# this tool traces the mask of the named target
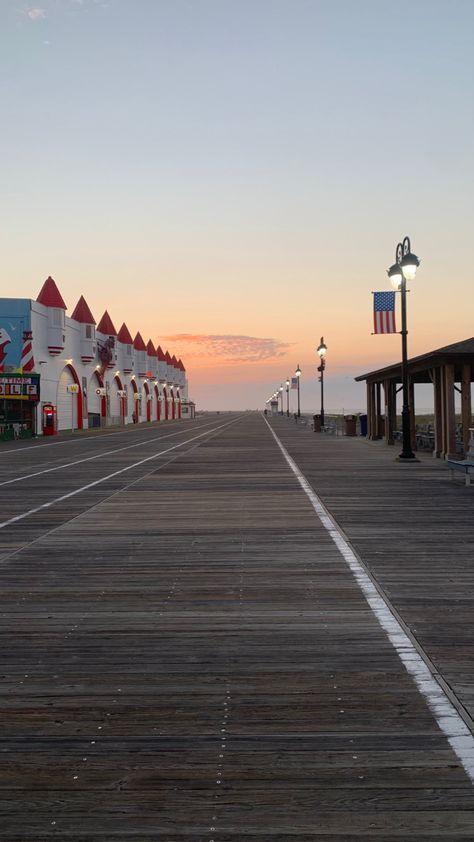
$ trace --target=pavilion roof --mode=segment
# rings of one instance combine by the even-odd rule
[[[414,375],[418,374],[418,380],[430,381],[429,373],[432,368],[447,363],[458,364],[456,363],[470,362],[474,372],[474,337],[453,343],[412,358],[408,359],[408,368]],[[400,379],[402,363],[401,362],[354,377],[357,382],[367,380],[380,382],[384,380]],[[421,378],[423,374],[427,376]]]

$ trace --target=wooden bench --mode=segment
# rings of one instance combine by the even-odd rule
[[[474,462],[467,460],[458,461],[454,460],[447,460],[447,464],[451,474],[451,479],[454,479],[454,472],[457,471],[463,472],[465,475],[465,485],[467,486],[471,484],[470,469],[474,469]]]

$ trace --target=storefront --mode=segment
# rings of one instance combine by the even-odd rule
[[[36,434],[36,411],[40,397],[40,374],[12,374],[0,373],[0,440],[5,440],[17,438],[27,438]]]

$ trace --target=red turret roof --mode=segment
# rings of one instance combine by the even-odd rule
[[[171,357],[168,351],[166,351],[165,354],[165,358],[166,362],[168,365],[172,365],[171,358]]]
[[[156,357],[157,355],[156,351],[153,344],[151,340],[149,340],[146,347],[147,352],[148,356]]]
[[[117,336],[117,332],[107,310],[106,310],[103,315],[97,327],[98,331],[109,336]]]
[[[83,324],[96,324],[95,320],[85,299],[82,294],[72,314],[71,318]]]
[[[164,353],[160,345],[158,345],[157,352],[157,356],[159,361],[164,362],[166,362],[166,358]]]
[[[117,337],[119,341],[124,344],[131,345],[133,344],[133,340],[129,331],[125,323],[124,322],[120,329]]]
[[[178,361],[178,365],[180,369],[184,372],[186,371],[185,367],[181,359]]]
[[[172,366],[176,368],[178,368],[178,363],[177,359],[175,355],[173,355],[171,361]]]
[[[60,308],[66,310],[67,307],[54,280],[49,276],[44,283],[37,298],[37,302],[49,307]]]
[[[137,333],[134,340],[133,341],[134,349],[138,351],[147,351],[146,346],[142,337],[140,333],[138,331]]]

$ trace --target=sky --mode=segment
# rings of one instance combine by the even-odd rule
[[[157,341],[185,361],[192,397],[201,409],[257,408],[300,364],[302,409],[318,411],[317,348],[322,335],[328,348],[325,381],[326,409],[353,411],[365,407],[365,389],[353,377],[400,359],[400,335],[372,336],[372,291],[390,288],[385,270],[394,262],[396,243],[408,233],[421,265],[407,299],[410,356],[474,335],[472,308],[474,157],[474,2],[466,0],[175,0],[0,0],[0,83],[2,188],[0,198],[1,296],[35,298],[46,276],[53,275],[71,312],[83,293],[97,321],[107,307],[114,321]]]

